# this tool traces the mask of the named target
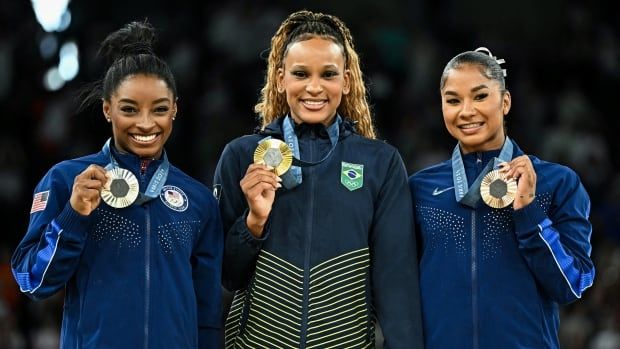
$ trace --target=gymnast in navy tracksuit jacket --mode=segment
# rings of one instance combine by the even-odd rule
[[[113,139],[98,153],[60,163],[54,166],[37,185],[27,233],[15,251],[12,261],[13,273],[22,291],[34,299],[44,299],[65,288],[65,299],[60,348],[216,348],[220,337],[221,271],[223,232],[216,200],[206,187],[169,163],[163,147],[170,134],[177,110],[174,78],[165,63],[152,53],[150,47],[154,29],[148,24],[134,22],[109,36],[102,45],[103,52],[120,53],[108,70],[101,91],[96,90],[86,98],[86,102],[103,100],[104,113],[113,130]],[[132,191],[117,191],[118,199],[104,202],[100,195],[110,176],[105,169],[119,170],[129,179],[133,173],[139,184],[139,196],[130,206],[117,205]]]
[[[358,62],[348,30],[337,17],[304,11],[290,15],[273,38],[267,82],[263,91],[263,101],[256,106],[263,119],[263,128],[258,134],[241,137],[229,143],[224,150],[217,167],[214,182],[219,195],[226,236],[223,281],[228,289],[236,292],[226,326],[226,348],[374,348],[374,328],[377,318],[385,338],[385,348],[421,348],[422,342],[418,292],[418,282],[411,202],[403,163],[395,148],[375,139]],[[312,164],[300,167],[295,166],[279,178],[265,165],[253,163],[253,154],[259,142],[268,137],[282,139],[291,144],[297,158]]]
[[[590,257],[591,225],[589,221],[590,201],[577,175],[569,168],[526,155],[505,133],[504,118],[510,108],[510,93],[505,89],[504,74],[498,62],[485,48],[456,55],[446,66],[441,81],[442,108],[445,124],[450,134],[459,141],[451,159],[423,170],[410,177],[410,188],[414,198],[416,227],[421,240],[420,271],[423,320],[427,348],[558,348],[558,305],[574,301],[593,283],[594,267]],[[480,197],[480,184],[475,182],[479,175],[493,169],[496,164],[504,178],[516,178],[514,202],[503,208],[491,208]]]

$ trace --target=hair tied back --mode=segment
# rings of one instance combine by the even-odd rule
[[[496,62],[501,68],[501,65],[505,63],[505,60],[503,59],[499,59],[495,56],[493,56],[493,55],[489,49],[485,47],[480,47],[474,50],[476,52],[481,52],[486,54],[496,61]],[[507,71],[506,69],[502,69],[503,76],[506,77],[507,75]]]

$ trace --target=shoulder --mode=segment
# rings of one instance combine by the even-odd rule
[[[443,174],[447,172],[451,172],[451,164],[449,160],[426,167],[416,172],[410,176],[410,182],[413,181],[423,180],[427,178],[435,176],[438,174]]]
[[[400,154],[397,148],[391,145],[384,140],[367,138],[355,133],[348,136],[344,139],[345,144],[349,144],[360,152],[363,152],[367,154],[372,157],[377,157],[383,159],[389,159],[393,157],[401,158]]]
[[[554,193],[553,197],[560,200],[563,197],[570,197],[576,194],[578,196],[589,197],[584,187],[578,174],[570,167],[560,164],[539,159],[534,156],[529,156],[531,160],[535,170],[537,178],[537,191]]]
[[[564,184],[571,183],[581,183],[578,175],[572,168],[558,163],[542,160],[534,156],[530,155],[529,157],[536,172],[537,176],[546,181],[555,182],[563,182]]]
[[[62,161],[52,166],[45,176],[44,178],[69,180],[73,181],[74,177],[86,169],[89,165],[94,164],[102,166],[106,166],[107,162],[100,152],[81,157]]]
[[[222,156],[228,153],[236,154],[234,153],[240,153],[240,152],[244,153],[248,150],[254,150],[260,140],[267,136],[256,134],[250,135],[245,135],[232,140],[225,146]]]
[[[210,188],[198,180],[190,176],[176,166],[172,165],[171,164],[169,178],[166,183],[181,187],[185,191],[187,195],[191,197],[193,201],[199,200],[198,201],[204,204],[213,205],[217,205],[217,203]]]

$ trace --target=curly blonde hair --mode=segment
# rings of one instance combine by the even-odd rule
[[[372,139],[376,138],[375,131],[367,99],[367,94],[360,67],[359,57],[354,49],[353,41],[350,31],[340,19],[331,15],[303,10],[291,14],[288,18],[284,20],[272,38],[270,53],[268,59],[268,67],[264,85],[258,102],[254,108],[262,122],[262,129],[277,118],[288,113],[289,109],[285,95],[278,92],[277,86],[278,78],[278,71],[283,65],[284,58],[290,45],[296,42],[307,40],[315,37],[328,38],[340,45],[343,49],[345,61],[345,69],[350,70],[350,90],[348,94],[344,95],[338,109],[339,114],[357,122],[356,129],[360,135]]]

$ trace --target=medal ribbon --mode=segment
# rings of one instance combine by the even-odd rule
[[[166,181],[170,167],[165,151],[163,151],[163,160],[155,172],[148,185],[145,193],[140,192],[137,199],[133,204],[140,205],[158,197]],[[110,149],[110,139],[108,139],[104,145],[102,151],[104,154],[109,156],[111,162],[104,168],[107,170],[114,168],[120,167],[117,161],[114,157]]]
[[[500,163],[509,161],[512,159],[513,149],[513,145],[510,139],[506,136],[504,144],[500,152],[499,156],[490,160],[471,186],[471,188],[468,187],[468,183],[462,157],[460,151],[459,144],[457,144],[452,153],[452,165],[454,189],[456,201],[470,207],[475,208],[481,198],[480,193],[480,185],[483,178],[487,173],[498,167]]]
[[[298,138],[294,131],[292,118],[287,115],[283,121],[283,135],[285,143],[290,147],[293,153],[293,164],[287,172],[281,176],[283,186],[288,189],[292,189],[302,183],[302,172],[301,167],[309,167],[317,165],[325,161],[330,157],[337,145],[339,137],[339,130],[342,120],[340,116],[336,114],[336,120],[326,130],[329,136],[332,146],[328,153],[320,160],[316,162],[307,162],[300,159],[300,154]]]

